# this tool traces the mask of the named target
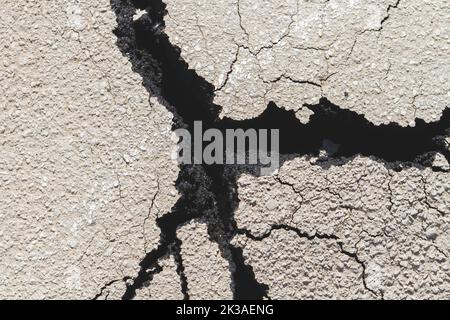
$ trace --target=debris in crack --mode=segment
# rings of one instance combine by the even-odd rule
[[[141,10],[145,7],[148,13],[136,21],[132,20],[136,9],[129,1],[112,1],[112,7],[117,16],[118,28],[114,31],[118,38],[118,45],[122,52],[129,57],[135,71],[143,77],[145,86],[152,95],[164,97],[163,103],[176,115],[174,128],[186,126],[192,128],[193,120],[202,120],[205,127],[212,126],[217,119],[217,108],[211,104],[213,88],[193,72],[188,70],[187,65],[180,60],[178,50],[171,45],[166,37],[159,30],[163,26],[164,6],[161,1],[140,1],[137,5]],[[176,231],[179,226],[195,218],[204,216],[215,223],[209,223],[208,228],[212,239],[218,242],[222,251],[232,251],[229,240],[233,237],[232,228],[232,212],[229,208],[233,205],[226,196],[231,189],[222,180],[223,169],[219,166],[195,166],[182,166],[177,184],[181,197],[171,212],[159,218],[157,223],[161,230],[161,242],[158,248],[150,252],[140,264],[141,271],[128,288],[122,299],[132,299],[137,289],[143,286],[150,278],[147,270],[156,265],[158,260],[172,251],[176,240]],[[245,279],[245,285],[241,285],[242,278],[249,274],[237,249],[233,254],[223,254],[233,260],[229,262],[235,275],[239,272],[239,276],[234,277],[235,288],[247,288],[249,283],[254,287],[260,286],[252,279]],[[254,290],[250,298],[263,298],[258,295],[261,290]],[[236,292],[235,297],[248,296]],[[224,201],[219,201],[225,197]]]
[[[47,1],[7,0],[2,2],[0,32],[2,52],[0,110],[0,195],[1,218],[0,265],[0,298],[5,299],[50,300],[93,299],[107,283],[137,273],[136,269],[143,256],[145,244],[152,250],[159,243],[159,230],[155,221],[157,210],[149,211],[151,199],[157,190],[156,180],[161,179],[160,192],[155,200],[159,209],[165,213],[175,204],[177,198],[174,184],[178,174],[178,165],[167,158],[173,148],[172,117],[155,97],[150,102],[140,76],[131,70],[129,60],[122,55],[116,44],[116,38],[112,32],[117,24],[109,1]],[[125,290],[125,284],[120,281],[103,290],[108,299],[120,298]],[[143,238],[143,224],[146,228],[146,239]]]
[[[441,119],[433,123],[427,123],[417,119],[415,127],[404,127],[394,124],[376,126],[357,113],[347,110],[343,110],[324,99],[317,105],[307,107],[314,112],[307,124],[302,124],[295,116],[294,111],[286,111],[277,107],[274,103],[270,103],[265,112],[257,118],[243,121],[236,121],[225,118],[221,123],[222,128],[269,128],[280,128],[280,154],[311,155],[317,155],[322,147],[324,140],[328,140],[339,146],[338,150],[331,156],[334,158],[349,157],[354,155],[373,156],[386,161],[393,162],[400,161],[406,163],[416,161],[416,158],[430,152],[439,152],[445,155],[446,159],[450,161],[449,153],[445,148],[441,138],[450,127],[450,109],[446,109]]]
[[[179,252],[179,240],[176,235],[178,227],[195,218],[202,216],[204,211],[210,210],[214,205],[214,197],[209,190],[210,186],[210,182],[205,174],[202,166],[182,166],[179,177],[177,181],[177,187],[181,195],[180,198],[171,212],[157,219],[157,224],[161,229],[160,243],[158,247],[147,254],[140,264],[141,268],[140,272],[131,285],[129,285],[123,299],[130,299],[134,297],[137,289],[142,287],[145,283],[151,280],[151,275],[146,271],[156,266],[159,260],[169,254],[173,254],[178,261],[179,273],[182,285],[183,294],[187,297],[187,285],[182,272],[182,265]]]
[[[152,96],[157,96],[161,101],[175,116],[174,129],[183,127],[192,131],[194,121],[203,120],[203,129],[216,128],[220,130],[239,128],[273,128],[280,129],[280,152],[285,155],[318,155],[325,139],[340,146],[331,158],[347,157],[356,155],[371,156],[398,164],[396,170],[403,170],[419,157],[431,152],[441,152],[449,162],[449,152],[437,138],[444,135],[450,126],[450,110],[446,110],[440,120],[433,123],[416,120],[416,126],[407,128],[394,124],[376,126],[355,112],[344,110],[323,98],[319,105],[307,106],[313,113],[308,124],[303,124],[295,117],[295,113],[278,108],[274,103],[270,103],[265,112],[255,119],[240,121],[219,117],[221,108],[213,103],[215,87],[196,74],[180,57],[180,50],[171,44],[164,30],[165,4],[161,1],[138,1],[112,0],[111,5],[117,17],[118,26],[115,32],[120,50],[130,59],[134,71],[143,76],[143,84]],[[231,240],[239,233],[234,215],[239,200],[236,193],[238,177],[243,173],[255,173],[246,167],[236,167],[232,175],[220,165],[182,165],[177,187],[181,195],[173,210],[157,220],[161,233],[159,247],[153,250],[142,260],[140,272],[128,286],[123,299],[132,299],[140,288],[151,280],[153,273],[147,271],[157,267],[160,259],[171,254],[177,258],[183,294],[189,299],[189,292],[177,236],[177,228],[199,217],[207,223],[209,236],[218,244],[223,256],[229,259],[235,299],[260,299],[267,296],[268,287],[257,281],[252,267],[246,264],[241,248],[234,247]],[[145,9],[147,13],[136,20],[132,19],[137,8]]]

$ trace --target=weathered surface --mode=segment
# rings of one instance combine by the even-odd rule
[[[8,0],[0,9],[0,45],[2,52],[0,75],[0,237],[0,298],[85,299],[189,299],[272,298],[280,299],[345,298],[450,298],[450,199],[448,117],[428,127],[416,118],[432,123],[439,119],[450,100],[450,7],[446,1],[390,0],[313,0],[262,1],[238,0],[119,0],[92,2],[84,0],[26,2]],[[283,165],[272,177],[257,177],[257,168],[198,165],[179,166],[173,162],[174,128],[186,127],[199,118],[211,126],[266,125],[308,134],[292,137],[309,141],[286,147]],[[295,113],[295,117],[271,105],[268,119],[239,122],[260,115],[270,102]],[[382,148],[387,132],[402,136],[386,149]],[[364,146],[351,136],[360,134],[377,145]],[[345,158],[335,154],[343,149],[355,157]],[[392,122],[393,126],[376,126]]]
[[[86,299],[95,297],[104,286],[116,280],[115,285],[123,285],[122,278],[135,276],[144,253],[157,245],[160,231],[155,222],[157,214],[168,212],[178,196],[174,186],[178,166],[170,161],[172,116],[155,100],[149,101],[148,94],[142,86],[140,77],[131,71],[130,65],[117,49],[115,36],[111,33],[116,23],[108,1],[95,2],[87,1],[7,1],[0,7],[0,46],[2,51],[0,74],[0,214],[2,222],[0,229],[0,297],[5,298],[41,299],[64,298]]]
[[[227,0],[214,3],[206,0],[167,0],[168,11],[166,31],[173,43],[181,48],[183,58],[202,76],[217,87],[215,102],[224,107],[222,115],[238,119],[252,118],[260,114],[271,100],[281,107],[299,112],[298,117],[305,123],[308,119],[308,112],[301,109],[304,104],[317,103],[322,96],[343,108],[347,108],[362,114],[375,124],[396,122],[404,126],[412,124],[416,116],[428,122],[438,119],[450,100],[450,67],[448,63],[450,56],[450,8],[447,1],[390,0],[376,1],[372,0],[350,1],[346,0],[314,1],[295,0],[282,2],[274,1]]]
[[[269,285],[269,297],[273,299],[366,299],[374,296],[365,289],[361,277],[364,268],[351,257],[343,253],[336,241],[327,239],[315,239],[311,240],[300,237],[293,231],[276,230],[267,238],[260,241],[252,241],[242,236],[235,241],[244,248],[244,254],[248,263],[252,265],[258,281]]]
[[[154,275],[152,280],[145,287],[138,290],[135,300],[182,300],[183,298],[181,287],[180,279],[176,271],[177,267],[173,258],[174,257],[169,257],[160,262],[161,271]],[[122,289],[120,299],[124,291]]]
[[[449,61],[450,55],[450,8],[445,1],[422,2],[410,0],[370,1],[266,1],[232,0],[215,3],[199,0],[167,0],[166,32],[171,42],[180,48],[182,57],[197,73],[215,86],[214,102],[223,108],[221,115],[237,120],[254,118],[262,113],[270,101],[287,110],[293,110],[300,121],[307,124],[311,111],[304,105],[317,104],[322,97],[339,106],[361,114],[375,125],[393,123],[403,126],[414,126],[417,118],[429,122],[438,120],[449,103],[450,95]],[[268,296],[278,298],[308,298],[319,297],[342,298],[448,298],[450,293],[449,262],[449,171],[448,156],[437,153],[430,168],[423,167],[417,163],[398,172],[398,164],[385,163],[379,159],[362,157],[333,160],[299,157],[284,164],[277,175],[270,177],[242,176],[238,181],[237,196],[240,202],[234,217],[241,234],[235,240],[235,244],[243,248],[246,261],[253,269],[259,282],[269,286]],[[327,286],[322,283],[335,283],[334,265],[346,275],[338,278],[339,284]],[[349,259],[359,267],[359,277],[351,273],[357,269],[348,264]],[[302,263],[307,263],[310,274],[302,273]]]
[[[213,243],[208,237],[206,225],[198,222],[194,221],[178,230],[177,234],[182,242],[182,247],[181,252],[183,259],[184,273],[187,279],[189,297],[194,300],[211,299],[232,299],[230,275],[228,263],[222,256],[217,244]]]
[[[317,287],[317,282],[308,279],[326,279],[334,273],[323,266],[312,269],[312,275],[303,274],[300,266],[288,262],[320,258],[336,265],[345,265],[350,255],[355,255],[354,260],[365,266],[360,271],[360,282],[364,281],[368,290],[381,298],[435,298],[448,299],[450,295],[450,196],[450,172],[437,172],[417,166],[396,173],[390,165],[377,160],[360,157],[349,159],[322,161],[303,157],[287,162],[276,176],[257,178],[243,175],[238,183],[240,203],[235,216],[239,228],[245,230],[250,238],[243,242],[247,261],[254,267],[257,278],[270,287],[269,296],[281,298],[309,298],[313,297],[358,298],[357,290],[359,284],[348,285],[349,291],[342,292],[346,287],[346,280],[342,280],[342,287]],[[335,255],[337,243],[346,254]],[[301,237],[289,232],[271,230],[295,230],[300,233]],[[288,264],[288,271],[284,272],[280,260]],[[280,256],[273,253],[280,249]],[[282,287],[279,281],[286,282]],[[333,244],[331,249],[327,242]]]

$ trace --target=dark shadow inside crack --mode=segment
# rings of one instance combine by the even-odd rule
[[[212,102],[214,87],[201,78],[181,60],[179,50],[171,45],[167,37],[161,31],[165,7],[161,1],[134,1],[139,9],[146,8],[147,14],[137,21],[133,20],[136,8],[130,1],[112,0],[111,4],[117,18],[118,26],[114,32],[118,38],[117,44],[123,54],[128,57],[132,64],[133,70],[142,76],[144,85],[151,95],[160,97],[160,102],[174,114],[174,128],[186,127],[191,129],[194,121],[201,120],[206,128],[213,127],[218,120],[219,109]],[[218,243],[223,256],[228,258],[232,275],[234,299],[260,299],[264,297],[267,287],[256,282],[255,277],[250,267],[245,264],[241,250],[232,246],[230,242],[233,236],[234,222],[232,217],[235,202],[229,200],[230,196],[235,198],[233,181],[223,180],[223,166],[182,165],[176,185],[181,196],[171,212],[156,220],[161,232],[159,246],[147,254],[140,264],[140,272],[128,286],[122,299],[133,299],[137,290],[151,280],[148,271],[154,268],[162,257],[171,254],[181,258],[180,242],[176,235],[176,229],[194,219],[203,218],[208,224],[208,232],[211,239]],[[188,282],[178,262],[183,295],[188,298]]]
[[[192,132],[194,121],[203,121],[203,129],[216,128],[222,131],[229,129],[280,129],[280,154],[285,155],[318,155],[323,147],[324,140],[330,140],[339,147],[331,157],[338,159],[357,155],[372,156],[387,162],[400,162],[399,171],[404,166],[417,164],[418,157],[433,152],[440,152],[450,161],[449,151],[440,137],[446,135],[450,126],[450,109],[445,110],[441,119],[431,124],[417,119],[415,127],[402,127],[396,124],[377,126],[371,123],[362,115],[340,108],[323,98],[318,105],[306,106],[314,112],[308,124],[302,124],[292,111],[287,111],[271,103],[259,117],[243,121],[219,118],[221,108],[213,103],[215,88],[187,65],[180,56],[180,49],[172,45],[164,31],[165,4],[160,0],[111,0],[111,5],[116,15],[118,26],[114,31],[119,49],[130,60],[133,70],[142,76],[143,84],[151,96],[155,96],[174,116],[173,129],[186,128]],[[239,167],[232,173],[222,165],[182,165],[176,185],[181,196],[171,212],[156,220],[161,232],[159,246],[147,254],[140,264],[141,270],[133,282],[128,284],[124,299],[132,299],[137,289],[145,285],[152,278],[148,270],[154,269],[162,257],[172,253],[176,258],[184,297],[188,299],[188,280],[184,274],[181,250],[181,243],[176,234],[178,228],[194,219],[203,219],[207,224],[210,238],[218,244],[223,256],[229,260],[234,298],[239,299],[261,299],[267,295],[268,287],[257,282],[251,266],[246,265],[242,250],[231,245],[231,239],[237,234],[237,226],[233,216],[239,201],[237,194],[237,178],[244,172],[255,174],[255,170],[246,166]],[[135,21],[136,8],[147,12]],[[422,165],[431,167],[431,161],[424,161]]]
[[[221,129],[230,128],[280,129],[280,155],[318,155],[323,146],[324,141],[328,140],[337,145],[337,151],[330,156],[336,159],[358,155],[377,158],[388,162],[417,162],[419,156],[432,152],[440,152],[450,162],[450,155],[443,139],[450,127],[450,109],[445,110],[440,120],[432,123],[427,123],[417,118],[414,127],[403,127],[394,123],[378,126],[371,123],[363,116],[349,110],[343,109],[322,98],[318,105],[306,106],[314,112],[307,124],[302,124],[295,116],[294,111],[287,111],[278,107],[274,103],[270,103],[266,109],[258,118],[242,121],[237,121],[225,118],[220,124]],[[423,165],[428,166],[424,161]]]
[[[450,127],[450,109],[444,110],[441,120],[428,124],[417,118],[414,127],[403,127],[395,123],[377,126],[368,121],[365,117],[352,111],[340,108],[324,98],[316,105],[307,106],[313,113],[308,124],[302,124],[295,116],[294,111],[287,111],[271,103],[261,115],[253,119],[241,121],[225,118],[219,119],[221,107],[213,103],[214,87],[194,71],[190,69],[180,56],[180,49],[172,45],[164,31],[165,6],[162,1],[141,0],[132,2],[141,9],[145,8],[148,14],[133,22],[135,8],[129,4],[122,7],[118,16],[119,27],[115,31],[121,51],[129,57],[135,71],[143,76],[144,84],[151,94],[162,97],[176,115],[176,119],[182,123],[175,123],[174,128],[187,126],[191,128],[194,121],[203,121],[203,131],[213,127],[221,130],[238,128],[247,129],[280,129],[280,154],[315,155],[321,148],[324,140],[330,140],[340,146],[334,158],[347,157],[355,155],[372,156],[391,162],[399,161],[406,162],[415,161],[418,156],[428,152],[441,152],[450,160],[449,152],[437,138],[443,136]],[[126,1],[113,1],[113,3],[126,3]]]

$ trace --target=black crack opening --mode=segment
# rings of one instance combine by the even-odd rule
[[[342,109],[323,98],[318,104],[307,106],[313,113],[308,124],[302,124],[295,116],[294,111],[287,111],[270,102],[264,113],[254,119],[243,121],[219,118],[221,107],[213,103],[215,88],[187,65],[180,56],[180,49],[171,44],[164,30],[165,4],[160,0],[111,0],[111,6],[116,15],[118,26],[114,31],[119,49],[131,61],[133,70],[142,76],[143,84],[151,96],[156,96],[167,109],[175,115],[173,129],[186,128],[192,132],[194,121],[203,121],[203,131],[213,127],[221,130],[237,128],[248,129],[280,129],[280,155],[318,155],[326,139],[339,146],[333,158],[349,157],[357,155],[372,156],[391,165],[395,163],[399,171],[408,166],[433,167],[428,155],[439,152],[450,162],[450,153],[442,137],[447,134],[450,127],[450,110],[446,109],[439,121],[432,123],[416,120],[415,127],[404,127],[394,124],[376,126],[357,113]],[[184,297],[188,300],[188,280],[185,275],[180,249],[181,243],[176,234],[177,228],[195,219],[200,219],[207,223],[210,238],[218,244],[224,258],[228,259],[231,273],[233,294],[235,299],[261,299],[267,296],[268,287],[257,282],[251,266],[246,265],[241,249],[233,246],[230,242],[237,232],[237,227],[233,216],[239,201],[237,194],[237,178],[244,172],[255,173],[254,169],[244,166],[231,168],[220,165],[180,165],[180,173],[176,184],[181,196],[171,212],[156,220],[161,232],[159,246],[147,254],[140,264],[141,270],[132,282],[128,282],[123,299],[132,299],[138,290],[153,278],[150,270],[154,270],[161,258],[173,255],[177,263]],[[146,10],[146,14],[134,21],[136,9]]]

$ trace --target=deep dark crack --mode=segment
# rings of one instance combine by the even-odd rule
[[[280,129],[280,154],[285,155],[318,155],[325,140],[329,140],[339,146],[334,158],[348,157],[356,155],[372,156],[379,160],[397,163],[399,171],[408,166],[432,167],[429,161],[416,162],[418,157],[440,151],[450,162],[450,154],[441,138],[450,126],[450,109],[445,110],[440,121],[428,124],[421,120],[416,120],[416,126],[405,128],[395,124],[377,126],[371,123],[363,116],[351,111],[342,109],[325,99],[321,100],[319,105],[306,106],[314,112],[308,124],[301,124],[293,112],[279,108],[271,102],[265,112],[255,119],[240,121],[218,118],[221,108],[213,103],[215,88],[187,65],[180,56],[180,49],[171,44],[164,30],[165,4],[160,0],[111,0],[111,6],[116,15],[118,26],[114,31],[119,49],[131,61],[133,70],[142,76],[143,84],[151,96],[155,96],[174,116],[173,129],[186,128],[192,132],[194,121],[202,121],[203,129],[216,128],[220,130],[241,128],[246,129]],[[188,280],[185,275],[180,247],[181,243],[176,234],[178,228],[194,219],[199,219],[207,223],[210,238],[218,244],[223,256],[229,261],[234,299],[261,299],[267,296],[268,287],[257,282],[251,266],[246,265],[241,249],[233,246],[230,241],[239,232],[233,215],[239,202],[237,194],[237,178],[244,172],[255,174],[259,171],[249,166],[197,165],[181,165],[176,185],[181,195],[171,212],[157,219],[157,223],[161,231],[159,246],[148,253],[140,263],[141,271],[127,286],[123,299],[133,299],[137,290],[150,281],[160,259],[169,255],[174,255],[184,297],[188,298]],[[135,8],[146,10],[146,14],[134,21]]]

